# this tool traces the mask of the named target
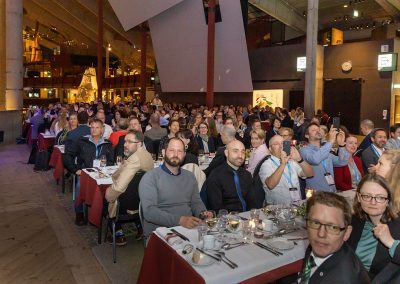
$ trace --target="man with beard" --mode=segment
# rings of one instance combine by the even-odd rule
[[[364,171],[365,173],[369,172],[370,173],[374,173],[375,171],[375,165],[377,164],[380,157],[385,149],[384,148],[387,142],[387,135],[385,130],[381,128],[375,128],[371,133],[371,138],[372,144],[362,152],[362,159]]]
[[[152,170],[154,166],[153,160],[151,155],[143,146],[144,137],[142,131],[131,130],[125,135],[124,150],[124,155],[126,159],[118,170],[112,176],[113,183],[106,191],[105,197],[109,203],[108,207],[109,215],[112,219],[116,214],[116,201],[121,194],[125,192],[129,184],[138,171],[142,171],[146,172]],[[127,243],[120,224],[116,223],[116,245],[123,245]],[[141,229],[139,226],[138,230],[138,234],[137,238],[139,238],[141,234]],[[120,212],[124,211],[124,208],[119,208]]]
[[[304,147],[300,148],[301,157],[312,166],[314,172],[314,176],[306,180],[306,188],[312,188],[318,191],[325,191],[336,192],[336,188],[334,178],[333,166],[338,167],[346,166],[348,162],[348,158],[349,154],[345,148],[345,133],[341,130],[331,127],[328,136],[328,141],[325,143],[321,143],[322,136],[320,132],[320,126],[316,123],[310,123],[305,130],[305,137],[308,141],[308,145]],[[338,148],[337,156],[331,153],[332,148],[337,142]]]
[[[139,118],[135,117],[131,117],[129,120],[128,125],[128,130],[132,130],[140,132],[142,132],[142,130]],[[115,160],[117,156],[123,156],[124,154],[125,139],[125,135],[124,135],[120,137],[117,145],[114,150],[115,156]],[[145,148],[145,146],[143,143],[143,147]]]
[[[225,151],[226,161],[212,172],[206,181],[206,187],[207,197],[210,209],[215,210],[226,209],[229,211],[237,211],[244,212],[256,207],[255,192],[252,186],[252,177],[250,173],[242,167],[245,160],[245,148],[242,142],[234,140],[228,144]]]
[[[165,227],[182,226],[186,228],[194,228],[202,221],[197,217],[206,209],[200,198],[197,182],[194,176],[191,172],[180,168],[185,156],[184,143],[178,138],[171,138],[165,142],[163,151],[162,150],[165,161],[160,167],[146,173],[141,180],[139,187],[139,194],[141,202],[144,235],[147,237],[158,227],[165,226]]]

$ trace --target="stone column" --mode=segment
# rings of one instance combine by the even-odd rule
[[[6,21],[5,4],[6,0],[0,0],[0,111],[4,111],[6,108],[6,102],[5,98],[6,88],[6,59],[5,61],[6,55],[5,50],[6,50],[5,46],[6,42],[5,40],[6,34]]]
[[[6,110],[21,110],[23,100],[22,96],[23,80],[23,51],[22,28],[23,6],[23,0],[5,0],[6,26],[6,35],[5,39],[6,59],[6,95],[5,99],[6,103]]]
[[[315,111],[315,97],[316,81],[317,47],[318,25],[318,4],[319,0],[308,0],[307,26],[306,55],[307,60],[306,65],[305,84],[304,107],[305,115],[310,118],[314,115]]]

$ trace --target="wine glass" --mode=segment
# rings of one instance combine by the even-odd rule
[[[224,216],[219,218],[216,226],[219,234],[217,238],[219,241],[223,242],[225,238],[225,234],[224,234],[227,227],[227,220],[226,216]]]
[[[209,210],[201,213],[200,218],[204,218],[208,227],[210,231],[214,228],[218,221],[216,217],[215,211],[211,210]]]
[[[218,213],[217,217],[220,218],[224,218],[227,214],[228,216],[228,210],[224,209],[220,209],[218,212]]]
[[[239,230],[240,224],[240,219],[236,212],[231,212],[229,216],[228,217],[228,222],[229,228],[231,231],[231,232],[235,233]]]
[[[100,158],[100,167],[103,168],[107,166],[107,160],[106,155],[101,155]]]
[[[119,168],[122,164],[122,156],[117,156],[116,159],[116,164]]]

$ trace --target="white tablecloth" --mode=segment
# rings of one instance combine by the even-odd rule
[[[294,262],[304,258],[305,251],[308,245],[308,240],[299,240],[292,250],[283,251],[283,256],[276,256],[269,252],[253,244],[243,246],[230,250],[225,251],[226,256],[240,266],[236,269],[232,269],[222,262],[217,262],[209,266],[202,267],[192,266],[203,278],[206,283],[237,283],[280,267]],[[198,244],[198,234],[196,229],[188,229],[178,226],[173,228],[189,238],[191,243],[195,245]],[[301,230],[282,236],[288,238],[303,237],[307,235],[305,230]],[[183,241],[182,243],[171,247],[182,257],[186,260],[187,256],[182,254],[181,249],[189,242]],[[160,228],[155,234],[163,240],[166,233],[171,231],[167,228]],[[265,244],[267,240],[254,239]]]
[[[119,168],[116,166],[108,166],[103,168],[102,167],[102,172],[107,175],[106,176],[102,178],[99,177],[99,173],[97,169],[91,168],[96,171],[94,172],[90,172],[86,169],[83,169],[88,175],[96,181],[97,185],[107,185],[112,184],[112,177],[111,179],[112,174]]]

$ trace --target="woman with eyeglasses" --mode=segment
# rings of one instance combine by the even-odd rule
[[[352,232],[350,237],[348,243],[354,250],[369,273],[372,280],[381,270],[385,269],[385,275],[393,273],[400,273],[400,221],[392,211],[392,195],[388,183],[380,176],[374,174],[365,176],[358,185],[357,190],[357,194],[353,204],[354,214],[352,218]]]
[[[211,136],[209,132],[208,126],[205,122],[201,122],[199,126],[199,132],[197,136],[196,137],[197,142],[200,150],[203,150],[204,153],[215,153],[216,149],[215,150],[215,145],[213,137]]]

